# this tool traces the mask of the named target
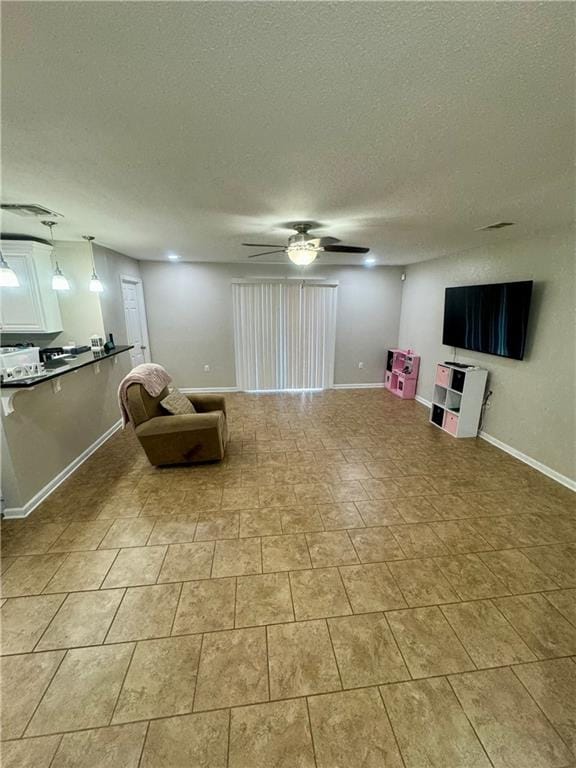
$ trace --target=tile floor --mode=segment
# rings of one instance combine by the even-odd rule
[[[377,390],[349,390],[306,395],[229,395],[230,444],[227,459],[218,465],[160,469],[150,467],[131,433],[117,434],[27,519],[2,523],[2,765],[6,768],[195,768],[489,768],[567,768],[576,766],[576,514],[573,494],[482,441],[457,441],[428,425],[424,408]]]

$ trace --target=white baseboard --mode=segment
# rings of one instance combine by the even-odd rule
[[[232,392],[236,392],[241,391],[236,387],[207,387],[197,388],[183,387],[179,387],[179,390],[183,393],[187,394],[200,393],[211,393]]]
[[[576,491],[576,481],[562,474],[513,447],[490,435],[484,431],[480,431],[478,436],[489,443],[540,472],[541,473],[573,491]],[[418,395],[415,398],[418,402],[430,408],[433,403]]]
[[[63,482],[122,426],[122,421],[119,420],[86,449],[72,462],[46,485],[22,507],[15,507],[3,509],[4,518],[25,518]]]
[[[378,382],[376,383],[365,383],[343,384],[336,384],[332,385],[332,389],[347,389],[370,388],[384,388],[384,382]]]

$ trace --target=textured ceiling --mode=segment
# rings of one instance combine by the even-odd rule
[[[3,63],[2,162],[4,202],[38,202],[64,214],[58,239],[75,239],[88,232],[104,245],[141,259],[163,258],[171,251],[191,260],[240,261],[250,252],[240,241],[281,242],[286,235],[277,224],[298,218],[314,219],[327,225],[323,231],[350,243],[369,246],[380,263],[405,264],[569,224],[572,216],[574,115],[573,3],[423,2],[5,2],[2,9]],[[6,213],[2,230],[41,235],[41,225]],[[474,228],[501,220],[516,221],[519,226],[491,233],[475,232]],[[331,257],[328,263],[358,263],[362,257]]]

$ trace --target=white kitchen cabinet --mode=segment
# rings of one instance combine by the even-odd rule
[[[4,240],[1,244],[2,253],[7,262],[15,272],[19,281],[19,287],[0,287],[0,328],[4,334],[20,333],[24,334],[57,333],[63,330],[57,293],[51,287],[53,269],[50,257],[51,247],[43,243],[28,241]]]

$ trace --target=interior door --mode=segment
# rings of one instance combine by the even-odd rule
[[[121,277],[122,292],[128,344],[134,346],[130,351],[132,367],[150,361],[147,326],[143,299],[142,282],[137,278]]]

